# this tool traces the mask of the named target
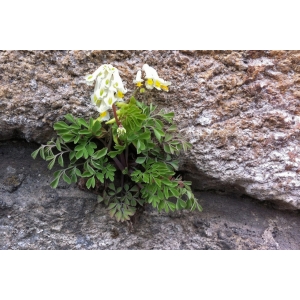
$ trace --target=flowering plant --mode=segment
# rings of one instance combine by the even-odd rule
[[[57,134],[57,138],[50,141],[32,153],[32,157],[36,158],[39,152],[42,158],[49,161],[48,168],[52,169],[56,161],[63,168],[67,158],[69,166],[54,173],[54,179],[50,185],[56,189],[61,178],[69,184],[78,182],[82,186],[98,194],[98,202],[104,202],[111,217],[115,217],[117,221],[129,221],[136,211],[138,206],[142,206],[148,203],[160,211],[164,210],[167,212],[181,209],[202,210],[191,189],[191,182],[182,180],[181,176],[175,174],[179,167],[176,158],[182,150],[186,152],[191,146],[178,132],[177,127],[173,122],[174,112],[157,111],[157,106],[151,104],[147,105],[137,100],[135,96],[138,92],[142,93],[154,89],[167,92],[171,83],[160,78],[155,69],[145,64],[142,69],[138,71],[134,82],[136,89],[131,97],[125,101],[123,96],[128,92],[120,77],[118,69],[108,64],[99,67],[94,73],[85,76],[85,80],[88,85],[94,85],[94,91],[91,97],[91,102],[99,113],[99,117],[95,119],[91,118],[87,121],[82,118],[77,118],[69,114],[65,116],[66,122],[60,121],[53,124]],[[142,80],[142,70],[145,76]]]

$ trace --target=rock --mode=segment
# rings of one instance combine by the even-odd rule
[[[137,222],[132,227],[125,223],[120,223],[109,217],[104,206],[97,203],[97,195],[80,190],[76,185],[65,185],[61,182],[56,190],[49,187],[54,170],[50,171],[46,169],[47,163],[40,158],[32,160],[30,153],[36,148],[36,144],[23,141],[15,143],[9,141],[1,144],[1,153],[0,166],[1,170],[14,169],[14,175],[24,174],[25,178],[19,188],[12,193],[0,189],[0,249],[200,249],[230,250],[235,249],[299,249],[300,238],[299,229],[300,224],[299,211],[288,211],[276,210],[269,204],[246,197],[222,195],[211,192],[196,192],[196,195],[204,209],[203,212],[180,211],[172,213],[159,213],[150,205],[145,207],[145,211],[141,213]]]
[[[110,63],[119,68],[122,78],[127,84],[130,93],[133,88],[132,81],[138,69],[145,63],[156,68],[161,77],[172,82],[169,93],[150,92],[150,100],[169,110],[174,110],[180,130],[194,146],[191,152],[181,157],[181,170],[187,173],[200,190],[217,189],[223,192],[235,190],[238,194],[246,194],[261,200],[272,200],[277,202],[281,208],[300,209],[300,159],[299,152],[300,104],[299,100],[300,74],[300,51],[0,51],[1,84],[0,89],[0,140],[19,138],[40,143],[44,143],[54,136],[52,124],[68,113],[85,118],[98,116],[89,101],[92,88],[83,83],[83,76],[96,70],[101,64]]]

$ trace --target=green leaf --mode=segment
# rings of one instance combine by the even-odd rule
[[[143,180],[145,183],[149,183],[149,175],[145,173],[143,175]]]
[[[142,141],[138,140],[136,145],[137,151],[137,153],[140,153],[140,151],[139,151],[141,146],[141,142]]]
[[[81,143],[77,145],[74,149],[75,151],[79,151],[84,149],[86,145],[85,143]]]
[[[154,128],[153,129],[154,133],[156,138],[157,138],[158,141],[161,141],[161,136],[159,132]]]
[[[118,222],[121,220],[122,215],[121,211],[117,211],[119,212],[116,212],[115,217]]]
[[[58,162],[61,167],[65,166],[64,165],[64,163],[62,155],[61,154],[58,158]]]
[[[92,133],[88,130],[86,129],[85,129],[81,130],[77,133],[84,135],[88,135]]]
[[[179,167],[179,162],[177,161],[171,161],[166,163],[170,164],[176,171],[177,171]]]
[[[93,187],[95,187],[95,180],[94,176],[90,178],[89,178],[87,182],[86,183],[87,188],[90,189],[91,185]]]
[[[40,148],[38,149],[33,152],[32,153],[31,155],[34,160],[37,156],[38,154],[38,153],[40,150]]]
[[[163,208],[164,210],[165,205],[165,201],[161,201],[158,205],[158,209],[160,212]]]
[[[114,209],[109,210],[109,214],[111,218],[113,217],[116,211],[116,208],[112,208]]]
[[[179,197],[179,193],[178,190],[172,187],[169,187],[169,191],[176,197]]]
[[[145,132],[141,134],[140,134],[138,138],[142,140],[149,140],[151,137],[151,133],[148,131]]]
[[[113,183],[110,183],[108,186],[109,188],[115,191],[115,187]]]
[[[90,142],[89,145],[90,147],[94,149],[98,147],[97,146],[94,142]]]
[[[75,156],[76,156],[76,159],[78,159],[82,157],[83,155],[83,150],[81,150],[77,152]]]
[[[61,136],[64,141],[66,142],[70,142],[74,137],[74,135],[72,134],[65,134]]]
[[[102,173],[96,173],[96,176],[98,180],[102,183],[104,183],[104,174]]]
[[[177,202],[178,202],[180,207],[183,208],[187,207],[186,206],[186,202],[179,198],[178,197]]]
[[[69,151],[69,159],[72,160],[75,156],[75,151],[71,151],[70,153]]]
[[[98,159],[99,159],[104,156],[106,155],[108,148],[104,148],[100,150],[99,150],[94,153],[93,158]]]
[[[139,189],[137,185],[134,185],[130,190],[131,192],[135,192],[139,191]]]
[[[45,160],[45,157],[44,148],[40,148],[40,154],[41,158]]]
[[[190,143],[186,142],[182,142],[182,144],[184,152],[186,152],[194,146]]]
[[[55,159],[54,159],[48,164],[48,168],[50,171],[53,167],[55,162]]]
[[[107,206],[107,210],[111,210],[112,208],[116,207],[117,203],[110,203],[108,207]]]
[[[118,151],[111,151],[108,153],[108,157],[109,156],[112,158],[116,157],[119,153],[120,155],[120,152]]]
[[[54,179],[50,184],[51,187],[55,189],[57,187],[59,180],[60,177],[58,177]]]
[[[164,190],[163,188],[165,198],[168,199],[169,198],[168,187],[166,186],[164,186]]]
[[[86,149],[88,153],[88,155],[90,155],[91,156],[94,152],[94,150],[90,145],[89,143],[86,147]]]
[[[89,173],[91,172],[86,171],[82,173],[81,177],[89,177],[93,175],[94,174]]]
[[[97,198],[98,203],[101,203],[104,199],[102,196],[98,195]]]
[[[166,153],[171,153],[170,147],[169,144],[163,144],[163,148]]]
[[[161,180],[157,179],[158,178],[154,177],[153,178],[156,184],[160,187],[161,187]]]
[[[71,114],[67,114],[66,116],[65,114],[65,119],[66,119],[72,123],[76,123],[75,119],[74,118]]]
[[[89,129],[91,130],[93,126],[94,122],[94,120],[95,119],[91,118],[89,120]]]
[[[55,130],[66,129],[68,129],[69,126],[63,121],[58,121],[60,122],[56,122],[53,127]]]
[[[168,142],[168,141],[172,140],[173,136],[172,135],[167,133],[165,136],[164,141],[164,142]]]
[[[173,203],[169,201],[166,201],[166,202],[169,207],[171,211],[175,211],[176,207],[176,204]]]
[[[66,183],[71,184],[71,179],[64,173],[63,175],[63,179]]]
[[[89,156],[88,152],[86,148],[85,148],[81,151],[83,151],[83,155],[86,160]]]
[[[81,176],[81,173],[79,169],[75,167],[75,171],[76,175]]]
[[[97,120],[97,122],[96,120],[92,127],[92,129],[93,133],[97,132],[97,130],[98,132],[101,127],[101,123]]]
[[[83,126],[87,128],[89,127],[86,121],[82,118],[78,118],[77,121],[78,124]]]
[[[77,144],[80,138],[80,135],[77,135],[74,140],[74,144]]]
[[[93,168],[87,163],[86,166],[88,172],[92,174],[95,174],[95,172]]]
[[[59,138],[57,138],[56,141],[56,148],[60,151],[61,151],[61,147]]]
[[[76,183],[77,182],[77,178],[76,174],[72,174],[71,179],[71,183]]]
[[[172,120],[174,117],[174,112],[169,112],[171,113],[163,114],[162,117],[169,122],[172,122]]]
[[[60,129],[56,130],[59,136],[61,136],[65,134],[69,134],[70,133],[70,129],[68,128],[66,129]]]
[[[93,175],[91,182],[92,187],[94,188],[95,186],[95,177]]]
[[[114,173],[110,172],[107,172],[106,174],[106,178],[109,178],[111,180],[109,181],[114,181]]]
[[[60,177],[61,172],[62,174],[62,170],[57,170],[59,171],[55,171],[53,175],[54,175],[55,178],[59,176]]]
[[[172,125],[165,131],[172,132],[177,131],[177,126],[176,125]]]
[[[145,161],[147,157],[138,157],[135,162],[139,164],[143,164]]]

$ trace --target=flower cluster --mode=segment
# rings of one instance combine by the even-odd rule
[[[123,101],[124,94],[127,92],[120,77],[118,69],[109,64],[104,64],[99,67],[93,74],[89,74],[85,76],[86,83],[89,85],[95,85],[94,92],[91,96],[91,100],[92,104],[96,106],[96,108],[100,114],[98,121],[106,121],[110,119],[109,111],[112,107],[115,102]],[[135,80],[132,81],[139,88],[141,93],[146,91],[142,87],[144,83],[146,88],[152,90],[153,88],[160,90],[169,91],[169,86],[172,82],[166,81],[159,77],[156,70],[148,65],[149,64],[144,64],[141,70],[138,71]],[[142,77],[142,70],[145,74],[145,81]]]
[[[149,64],[144,64],[142,68],[142,69],[145,73],[145,86],[146,88],[151,90],[151,89],[155,88],[158,90],[163,90],[168,92],[169,90],[168,86],[172,83],[171,82],[163,80],[163,79],[159,77],[156,70],[148,65]],[[132,81],[137,85],[135,86],[141,87],[144,80],[141,77],[141,70],[137,71],[136,79]]]
[[[89,85],[94,85],[95,81],[96,81],[94,92],[91,96],[91,102],[95,105],[97,109],[100,114],[99,120],[102,121],[108,120],[110,118],[108,110],[111,109],[113,104],[118,101],[123,101],[124,94],[127,92],[120,77],[118,69],[109,64],[104,64],[97,69],[94,73],[85,76],[86,83]]]

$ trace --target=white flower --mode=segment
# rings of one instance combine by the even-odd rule
[[[161,89],[167,92],[169,91],[169,90],[168,86],[171,85],[171,82],[167,81],[163,81],[163,83],[161,83]]]
[[[113,78],[112,83],[113,81],[113,86],[117,89],[121,90],[124,93],[128,92],[127,91],[124,87],[124,85],[119,74],[119,70],[118,72],[117,68],[113,74]]]
[[[103,101],[102,100],[99,106],[96,106],[97,111],[101,114],[102,113],[105,111],[109,110],[111,107],[110,107]]]
[[[154,78],[153,81],[153,85],[156,89],[161,90],[161,86],[164,81],[163,79],[156,77],[158,78]]]
[[[142,86],[142,82],[145,80],[141,79],[141,71],[140,69],[137,73],[135,81],[134,79],[133,82],[134,84],[135,82],[136,86],[140,87]]]
[[[109,112],[106,110],[107,111],[103,111],[102,114],[101,112],[99,118],[97,120],[101,121],[100,122],[109,120],[110,118]]]
[[[151,67],[147,64],[144,64],[142,70],[145,71],[146,75],[145,76],[146,80],[145,82],[145,86],[147,89],[151,89],[155,88],[159,90],[169,91],[168,86],[172,83],[167,81],[166,81],[159,77],[155,69]]]
[[[93,105],[95,105],[97,110],[101,113],[105,112],[106,110],[111,109],[113,104],[117,101],[123,101],[124,94],[127,92],[122,81],[120,77],[119,72],[116,68],[109,64],[105,64],[96,70],[92,75],[88,75],[85,77],[88,84],[92,84],[96,80],[95,89],[94,87],[94,92],[91,97],[91,101]]]
[[[147,64],[144,64],[142,68],[142,70],[144,70],[146,74],[145,78],[148,79],[148,78],[152,78],[152,79],[156,77],[158,77],[158,75],[155,69],[151,67]]]
[[[86,81],[87,84],[89,85],[93,85],[94,82],[97,77],[100,73],[102,74],[104,70],[104,66],[106,65],[103,65],[99,67],[93,74],[89,74],[84,77]]]
[[[94,92],[91,96],[91,103],[97,107],[99,107],[101,104],[101,100],[97,98],[97,97]]]
[[[115,96],[115,91],[112,87],[110,90],[109,88],[107,95],[103,100],[106,106],[110,108],[112,107],[112,103],[113,105],[117,100]]]

